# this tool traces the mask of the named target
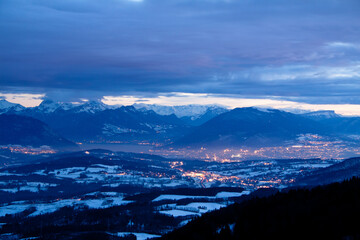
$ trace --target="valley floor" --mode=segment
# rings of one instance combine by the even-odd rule
[[[16,164],[0,169],[0,239],[36,238],[45,239],[81,239],[77,234],[84,234],[89,231],[96,231],[110,239],[143,239],[162,235],[184,225],[204,214],[256,196],[270,195],[282,189],[296,185],[297,180],[314,172],[338,164],[340,160],[303,159],[263,160],[252,160],[221,163],[223,162],[185,159],[175,159],[146,154],[117,152],[106,150],[88,150],[72,153],[51,155],[25,164]]]

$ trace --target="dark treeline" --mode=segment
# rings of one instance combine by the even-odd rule
[[[208,213],[193,221],[187,225],[168,234],[163,237],[164,240],[179,239],[194,239],[198,240],[225,239],[338,239],[360,239],[360,178],[353,178],[340,183],[336,183],[311,189],[298,189],[276,194],[265,198],[256,198],[233,205],[218,211]]]

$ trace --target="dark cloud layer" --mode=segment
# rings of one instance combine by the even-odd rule
[[[150,94],[173,92],[212,93],[259,97],[274,96],[311,102],[348,103],[360,103],[357,97],[360,88],[360,2],[356,0],[297,0],[293,1],[277,0],[273,1],[261,0],[194,0],[190,1],[172,0],[111,0],[107,1],[93,0],[0,0],[0,88],[4,91],[42,92],[50,94],[58,93],[67,96],[78,93],[93,95]]]

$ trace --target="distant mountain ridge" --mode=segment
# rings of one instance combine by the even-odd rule
[[[72,102],[57,102],[50,99],[44,99],[38,106],[26,108],[18,104],[11,103],[5,100],[0,100],[0,109],[6,109],[6,111],[11,111],[10,107],[17,107],[16,111],[28,110],[45,113],[49,113],[64,110],[72,110],[75,112],[89,112],[93,113],[110,109],[116,109],[124,106],[118,105],[108,105],[99,100],[95,100],[80,102],[70,103]],[[168,106],[153,104],[135,104],[131,105],[137,110],[144,111],[153,111],[160,115],[173,115],[173,114],[179,118],[190,118],[191,120],[195,120],[200,118],[209,112],[211,112],[217,115],[228,111],[228,109],[222,106],[218,105],[204,105],[192,104],[188,105]]]
[[[170,115],[174,114],[175,115],[182,120],[187,124],[194,126],[198,126],[202,124],[216,116],[229,111],[227,108],[217,105],[199,105],[195,104],[185,105],[169,106],[165,106],[154,104],[134,104],[133,106],[137,109],[142,111],[146,111],[151,110],[155,112],[160,115]]]
[[[44,122],[63,136],[73,141],[97,142],[101,143],[108,142],[155,142],[174,147],[200,147],[204,146],[213,147],[254,146],[274,146],[292,143],[300,135],[309,133],[346,139],[355,143],[360,137],[360,117],[344,117],[332,111],[320,111],[297,114],[274,109],[251,108],[238,108],[231,110],[215,105],[200,105],[166,106],[143,104],[136,104],[132,106],[113,106],[107,105],[100,101],[90,101],[79,103],[62,103],[46,99],[38,107],[25,108],[17,104],[9,103],[4,100],[0,101],[0,114],[5,113],[29,116]]]
[[[318,120],[326,119],[337,118],[342,117],[334,112],[336,111],[329,110],[325,110],[323,111],[318,111],[312,112],[301,114],[303,116],[311,119]]]
[[[180,137],[188,132],[192,125],[198,125],[219,114],[228,110],[215,106],[202,106],[198,105],[188,106],[183,106],[183,111],[175,107],[172,109],[178,109],[177,113],[184,117],[180,119],[175,114],[170,111],[165,114],[159,114],[150,109],[146,109],[144,105],[138,110],[133,106],[113,106],[107,105],[99,101],[90,101],[82,103],[68,103],[56,102],[46,98],[39,106],[30,108],[23,108],[16,111],[13,109],[7,109],[7,113],[29,116],[41,120],[66,137],[75,141],[97,141],[101,142],[106,141],[162,141],[168,138],[176,138]],[[160,109],[162,106],[156,106]]]
[[[334,132],[340,135],[356,135],[360,134],[360,117],[355,116],[353,117],[344,117],[335,113],[334,111],[315,111],[317,112],[312,112],[305,114],[301,115],[305,117],[316,121],[324,126],[326,126],[329,130],[330,131]]]
[[[88,112],[93,113],[106,110],[107,109],[113,109],[117,107],[112,106],[108,105],[105,104],[100,101],[87,101],[79,103],[61,102],[56,102],[50,99],[45,99],[39,106],[28,108],[24,111],[32,112],[47,113],[51,113],[59,111],[66,111],[70,110],[74,112]]]
[[[76,145],[58,134],[54,131],[47,125],[39,120],[29,117],[25,116],[5,114],[0,114],[0,145],[21,145],[26,146],[39,147],[45,145],[49,146],[56,149],[69,149],[73,150],[76,149]]]
[[[0,114],[10,112],[16,112],[21,111],[25,109],[22,105],[9,102],[3,99],[0,99]]]
[[[34,108],[27,108],[20,112],[16,112],[16,114],[29,116],[40,120],[46,123],[64,136],[74,141],[96,141],[100,142],[109,141],[142,141],[161,140],[176,135],[185,133],[188,127],[179,119],[175,115],[163,116],[159,115],[152,111],[139,111],[131,106],[127,106],[115,107],[106,105],[100,102],[92,101],[79,105],[73,105],[70,107],[52,102],[48,101]]]
[[[261,146],[271,146],[285,143],[283,142],[295,139],[297,135],[307,133],[322,134],[326,134],[326,131],[321,124],[310,119],[294,114],[277,110],[270,109],[265,111],[254,108],[237,108],[213,118],[204,124],[198,127],[192,132],[175,143],[175,146],[187,146],[191,145],[200,146],[252,146],[256,145]]]
[[[154,104],[135,104],[133,105],[136,109],[147,110],[152,110],[158,114],[163,115],[169,115],[174,114],[178,117],[180,118],[185,117],[193,117],[194,119],[199,117],[204,114],[209,110],[217,110],[222,113],[227,111],[228,110],[224,107],[217,105],[202,105],[194,104],[186,105],[166,106]]]

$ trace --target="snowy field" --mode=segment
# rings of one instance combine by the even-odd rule
[[[122,196],[117,197],[116,196],[112,197],[108,197],[100,199],[90,199],[86,200],[76,199],[68,199],[60,200],[48,203],[27,204],[22,202],[16,204],[11,204],[0,207],[0,218],[7,214],[11,214],[9,215],[20,213],[26,210],[30,209],[34,209],[35,211],[29,215],[30,217],[45,214],[52,213],[62,208],[67,206],[80,207],[85,207],[98,209],[101,208],[106,208],[114,206],[124,205],[133,202],[131,201],[125,201]]]
[[[162,237],[159,235],[152,234],[146,233],[130,232],[119,232],[118,231],[117,236],[121,237],[125,237],[124,236],[132,234],[135,235],[137,240],[145,240],[155,238]]]
[[[192,199],[210,199],[210,200],[219,198],[224,199],[234,197],[239,197],[243,195],[246,195],[250,193],[250,191],[245,191],[241,192],[220,192],[215,195],[217,196],[201,196],[183,195],[179,195],[169,194],[161,195],[153,200],[153,202],[165,200],[173,200]]]

